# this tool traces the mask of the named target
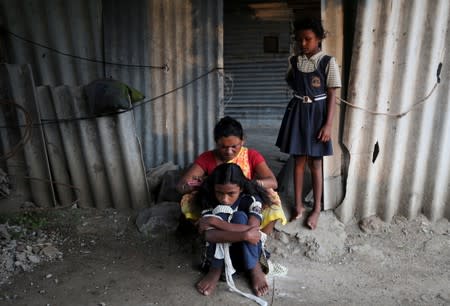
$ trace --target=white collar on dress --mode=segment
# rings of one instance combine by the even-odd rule
[[[303,61],[307,61],[316,62],[324,55],[325,55],[323,51],[321,49],[320,51],[309,58],[305,55],[302,54],[298,56],[299,59]]]

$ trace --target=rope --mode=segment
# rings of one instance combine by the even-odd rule
[[[263,299],[249,293],[246,293],[238,289],[235,284],[233,279],[233,275],[236,271],[233,266],[230,255],[229,251],[230,243],[216,243],[216,247],[214,255],[215,259],[224,259],[226,281],[228,286],[230,290],[239,294],[249,299],[254,301],[262,306],[268,306],[267,302]],[[215,217],[220,219],[222,218],[216,214],[223,213],[230,214],[228,218],[229,223],[234,212],[230,206],[224,205],[218,205],[211,214],[205,214],[204,217]],[[264,244],[267,238],[267,235],[261,231],[262,252],[264,252]]]
[[[182,89],[202,78],[216,71],[217,70],[222,70],[225,68],[219,67],[214,67],[205,73],[177,87],[162,94],[141,102],[137,102],[133,105],[133,109],[142,105],[153,101],[161,98],[181,89]]]
[[[162,94],[149,99],[134,103],[131,107],[127,109],[110,112],[88,116],[54,119],[48,119],[42,118],[40,123],[29,124],[34,127],[39,126],[50,124],[64,123],[73,121],[77,121],[93,119],[108,116],[117,115],[123,113],[128,112],[137,108],[143,105],[161,98],[186,87],[200,79],[216,71],[225,69],[221,67],[215,67],[203,74],[173,89]],[[4,126],[0,126],[0,128],[11,128],[24,127],[28,125],[26,124],[24,125]],[[19,107],[25,112],[27,111],[19,105]]]
[[[0,156],[0,160],[6,160],[10,158],[16,154],[19,150],[23,148],[26,143],[31,140],[32,134],[32,124],[33,126],[31,114],[22,106],[12,101],[6,100],[0,100],[0,104],[6,105],[10,105],[15,107],[23,112],[25,117],[25,125],[22,127],[26,127],[25,128],[23,132],[22,137],[14,147],[8,152]]]
[[[160,66],[146,65],[128,64],[124,64],[120,63],[101,60],[74,55],[66,52],[61,51],[57,49],[31,40],[14,33],[3,27],[2,30],[6,33],[18,39],[28,43],[48,50],[58,54],[76,59],[90,62],[110,65],[133,68],[141,68],[160,69],[165,71],[169,71],[169,68],[167,64]]]
[[[239,294],[249,299],[254,301],[258,304],[262,306],[268,306],[267,302],[263,299],[256,296],[252,294],[243,292],[237,288],[235,284],[232,276],[235,271],[234,267],[233,267],[229,251],[229,248],[230,244],[228,243],[218,243],[217,245],[216,243],[216,248],[218,247],[223,249],[224,258],[225,266],[225,273],[227,285],[229,286],[230,290]]]
[[[437,87],[441,80],[440,78],[440,74],[442,69],[442,60],[445,48],[443,49],[441,56],[441,62],[439,62],[436,72],[436,81],[434,85],[428,94],[423,98],[419,100],[415,103],[407,110],[403,112],[397,113],[393,113],[374,111],[357,105],[353,103],[347,101],[341,98],[337,97],[337,100],[349,106],[369,113],[373,115],[382,115],[392,117],[400,118],[404,116],[420,105],[424,104],[430,97],[433,93]],[[340,105],[340,103],[336,102],[336,104]]]
[[[27,179],[32,180],[36,180],[44,182],[51,184],[59,185],[70,188],[78,193],[82,192],[80,188],[73,185],[59,182],[52,180],[34,177],[25,176],[24,178]],[[62,208],[65,208],[73,205],[78,203],[80,200],[77,196],[77,198],[69,204],[65,205],[62,205]]]
[[[392,117],[400,118],[404,116],[420,105],[425,103],[428,98],[432,95],[436,88],[437,88],[438,82],[436,82],[430,92],[423,98],[419,100],[414,104],[407,110],[403,112],[397,113],[392,113],[375,111],[362,107],[338,97],[337,98],[339,101],[354,108],[364,111],[373,115],[382,115]],[[336,104],[340,105],[340,102]]]

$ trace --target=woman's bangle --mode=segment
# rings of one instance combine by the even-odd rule
[[[262,187],[264,187],[264,183],[261,179],[257,179],[256,182]]]

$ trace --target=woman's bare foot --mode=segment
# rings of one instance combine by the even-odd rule
[[[198,292],[206,296],[211,295],[214,290],[215,289],[221,274],[222,270],[222,268],[210,268],[209,271],[196,285]]]
[[[295,209],[293,209],[290,221],[294,221],[300,219],[302,217],[305,210],[303,203],[296,205]]]
[[[320,215],[320,211],[318,211],[314,210],[309,216],[307,220],[307,224],[310,228],[310,229],[314,230],[317,226],[318,220]]]
[[[267,282],[266,277],[262,270],[261,266],[259,262],[258,261],[256,265],[251,271],[250,269],[250,274],[251,282],[254,294],[257,296],[262,296],[267,294],[269,290],[269,287]]]

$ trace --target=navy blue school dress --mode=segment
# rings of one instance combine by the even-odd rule
[[[287,80],[294,92],[294,96],[288,105],[283,118],[276,142],[276,146],[280,148],[280,151],[292,155],[305,155],[313,157],[319,157],[331,155],[333,154],[332,144],[331,140],[327,142],[323,142],[317,139],[320,130],[326,122],[327,112],[327,104],[326,69],[331,57],[325,54],[320,60],[315,70],[311,72],[302,72],[297,67],[297,56],[293,56],[290,60],[292,69],[292,76]]]

